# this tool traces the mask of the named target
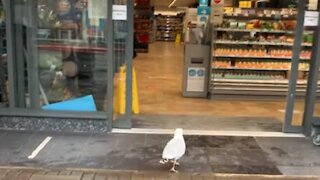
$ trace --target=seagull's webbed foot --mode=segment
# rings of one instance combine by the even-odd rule
[[[177,163],[176,159],[175,161],[174,159],[173,166],[170,170],[170,172],[178,173],[176,172],[178,172],[175,168],[175,167]]]
[[[170,170],[170,172],[177,173],[178,172],[173,166]]]

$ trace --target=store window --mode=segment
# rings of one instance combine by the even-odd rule
[[[107,1],[103,0],[48,0],[22,1],[16,0],[14,7],[16,12],[22,13],[15,16],[16,26],[22,24],[23,44],[23,57],[18,63],[24,62],[24,67],[27,75],[26,80],[27,91],[25,93],[26,107],[37,108],[56,111],[88,111],[92,112],[101,111],[106,111],[107,91],[107,70],[108,66],[107,51],[107,43],[106,39],[107,35]],[[19,18],[21,14],[22,19]]]

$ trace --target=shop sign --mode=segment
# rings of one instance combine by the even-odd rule
[[[210,15],[210,11],[211,11],[210,7],[206,6],[199,6],[197,9],[197,15]]]
[[[304,26],[318,26],[319,12],[317,11],[306,11],[305,13],[304,22]]]
[[[199,6],[208,6],[209,0],[199,0]]]
[[[190,67],[189,69],[188,67],[188,72],[187,87],[187,91],[190,92],[203,92],[205,89],[205,68],[195,67]]]

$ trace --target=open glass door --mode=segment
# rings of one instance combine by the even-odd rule
[[[69,115],[76,117],[91,117],[103,119],[107,119],[109,131],[112,126],[112,114],[113,104],[112,100],[113,94],[113,71],[114,73],[112,50],[113,40],[112,18],[111,20],[113,2],[109,0],[12,0],[7,0],[8,17],[11,18],[8,28],[12,29],[9,41],[11,49],[8,55],[13,64],[10,68],[11,76],[15,81],[10,86],[10,90],[17,90],[12,92],[17,100],[14,104],[14,107],[25,108],[36,110],[44,114],[48,113],[52,114],[55,113],[54,117]]]
[[[298,19],[295,33],[295,37],[293,49],[293,54],[292,58],[289,88],[287,100],[286,113],[285,117],[284,132],[291,133],[304,133],[308,136],[310,136],[313,116],[314,112],[314,104],[319,96],[318,81],[318,77],[317,77],[319,66],[320,52],[319,45],[320,47],[319,35],[320,31],[318,26],[319,20],[319,7],[317,7],[317,3],[312,3],[312,1],[301,0],[298,4]],[[305,42],[312,43],[311,47],[306,47]],[[306,56],[307,53],[308,58],[301,58]],[[310,48],[307,50],[304,48]],[[300,69],[306,69],[303,71]],[[302,81],[299,79],[305,79]]]
[[[132,99],[132,70],[133,48],[133,12],[134,2],[125,0],[113,0],[112,14],[113,20],[113,52],[114,66],[114,79],[113,114],[113,128],[131,128]]]

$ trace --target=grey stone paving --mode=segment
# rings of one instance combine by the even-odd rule
[[[303,179],[310,180],[318,180],[320,177],[310,176],[284,176],[262,175],[247,175],[225,174],[216,174],[208,173],[204,174],[198,173],[176,173],[150,172],[141,171],[137,172],[130,171],[122,172],[118,171],[100,170],[73,170],[69,173],[65,175],[66,170],[58,170],[38,169],[34,169],[0,168],[0,180],[11,180],[9,179],[17,180],[299,180]]]
[[[264,138],[260,137],[255,139],[267,155],[283,174],[301,175],[306,174],[320,175],[320,148],[313,145],[309,139],[303,138]]]
[[[171,135],[133,134],[105,134],[75,133],[51,133],[39,132],[5,131],[0,131],[0,166],[35,167],[49,169],[62,169],[61,175],[69,175],[73,173],[67,170],[71,168],[99,169],[152,172],[166,173],[170,169],[170,165],[163,165],[159,164],[162,150],[166,143],[171,137]],[[265,138],[243,137],[207,136],[185,136],[187,147],[186,155],[181,160],[181,165],[178,170],[182,173],[219,173],[242,174],[297,175],[320,175],[320,148],[313,146],[309,139],[303,138]],[[48,135],[54,137],[37,156],[32,161],[27,158],[32,152]],[[55,175],[59,172],[51,172],[50,175]]]

